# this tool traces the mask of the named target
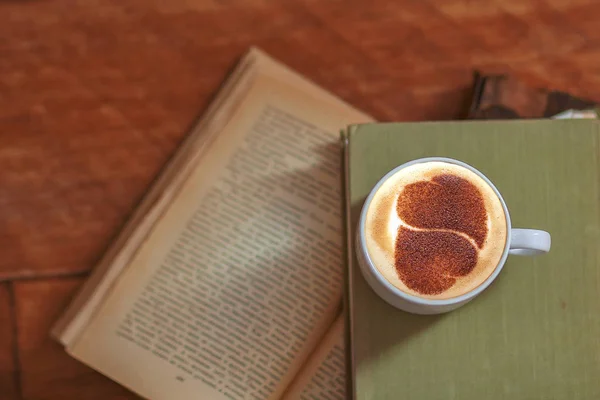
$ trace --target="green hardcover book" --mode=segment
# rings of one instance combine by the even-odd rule
[[[355,399],[447,400],[452,399],[600,399],[600,209],[600,124],[594,120],[530,120],[523,121],[404,123],[354,125],[343,135],[348,247],[348,291],[352,390]],[[434,316],[413,315],[393,308],[376,295],[366,283],[357,266],[353,247],[359,213],[366,196],[379,179],[394,167],[410,160],[430,156],[452,157],[472,165],[491,179],[507,202],[513,226],[544,229],[552,234],[552,248],[549,254],[537,257],[510,256],[499,276],[489,288],[467,305],[450,313]]]

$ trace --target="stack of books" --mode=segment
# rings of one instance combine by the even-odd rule
[[[381,124],[256,49],[250,49],[221,88],[218,95],[150,189],[76,298],[57,322],[52,333],[70,355],[145,398],[154,400],[229,399],[325,399],[543,398],[581,393],[573,398],[594,398],[600,391],[595,379],[600,371],[600,322],[595,309],[600,299],[600,254],[595,245],[600,235],[598,147],[600,127],[595,120],[572,121],[592,104],[562,105],[567,121],[534,120]],[[443,318],[414,316],[391,308],[369,290],[355,270],[352,237],[359,208],[370,185],[395,165],[424,155],[452,156],[475,164],[501,186],[516,218],[528,225],[549,227],[558,247],[548,259],[542,276],[535,276],[529,260],[517,262],[486,297]],[[506,111],[511,105],[486,95],[494,80],[479,81],[470,117],[480,119],[492,103]],[[540,198],[541,204],[526,203],[530,196]]]

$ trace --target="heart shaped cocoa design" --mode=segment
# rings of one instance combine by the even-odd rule
[[[474,185],[465,179],[453,175],[443,174],[434,177],[429,181],[420,181],[406,186],[399,196],[396,209],[399,217],[410,227],[400,227],[396,241],[395,256],[395,266],[399,277],[409,288],[419,293],[427,295],[440,294],[454,285],[457,278],[468,274],[476,267],[479,249],[483,247],[488,233],[486,209],[482,195]],[[465,235],[475,242],[476,246],[461,234]]]

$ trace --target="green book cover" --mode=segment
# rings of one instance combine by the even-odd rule
[[[489,121],[371,124],[352,126],[343,136],[344,144],[347,233],[349,250],[348,295],[352,383],[354,399],[450,400],[458,399],[600,399],[600,215],[599,122],[592,120],[529,120],[524,121]],[[497,186],[507,203],[513,227],[544,229],[552,234],[552,248],[549,254],[536,257],[509,256],[502,272],[490,287],[468,304],[450,313],[433,316],[412,315],[396,309],[381,300],[365,282],[357,266],[353,246],[359,214],[365,197],[380,178],[393,168],[413,159],[434,156],[450,157],[466,162],[484,173]]]

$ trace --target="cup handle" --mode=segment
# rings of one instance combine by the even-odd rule
[[[513,255],[529,256],[543,254],[549,252],[551,245],[551,237],[549,233],[545,231],[532,229],[523,229],[515,228],[511,230],[511,239],[509,253]]]

